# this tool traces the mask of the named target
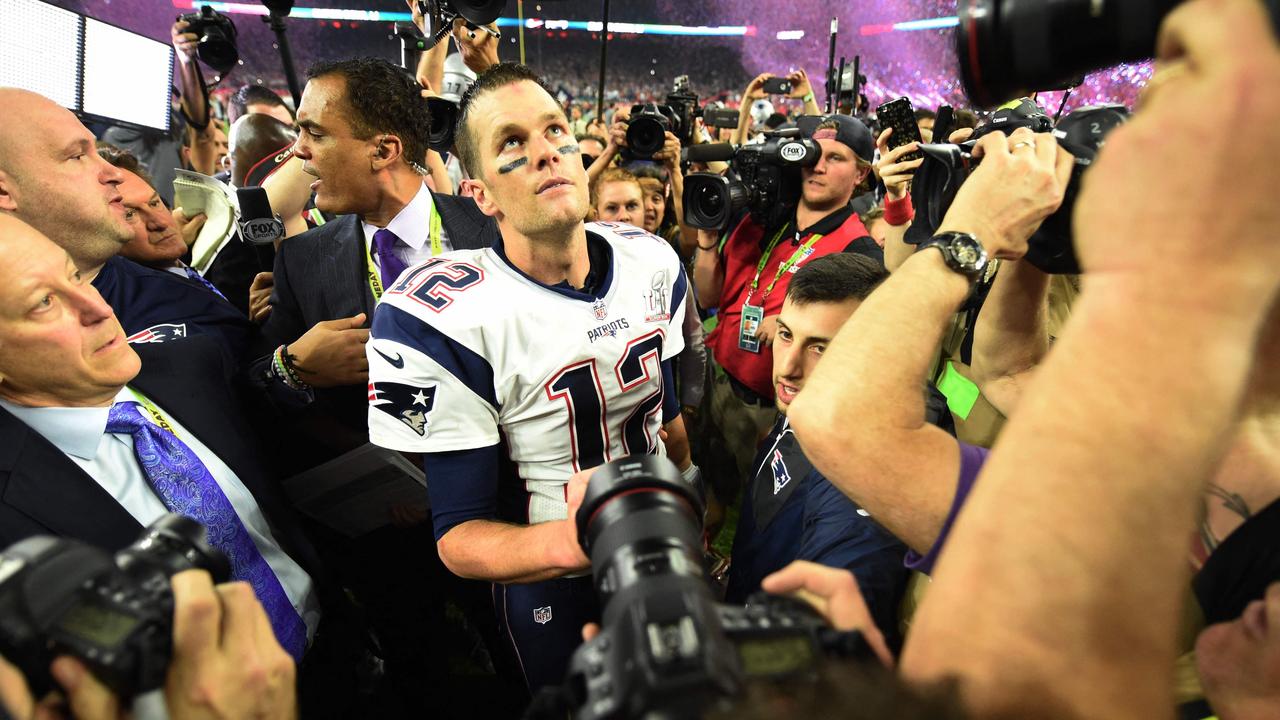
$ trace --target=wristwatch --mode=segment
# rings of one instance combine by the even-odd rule
[[[922,244],[919,249],[935,247],[941,252],[948,267],[974,281],[980,278],[985,271],[989,261],[988,254],[978,238],[971,234],[956,232],[941,232]]]

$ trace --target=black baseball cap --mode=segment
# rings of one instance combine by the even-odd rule
[[[834,129],[834,137],[829,138],[846,145],[860,158],[868,163],[874,159],[875,142],[871,132],[863,122],[856,118],[848,115],[835,114],[824,117],[805,116],[798,119],[797,124],[805,135],[812,137],[818,132],[817,127],[832,121],[838,126]]]

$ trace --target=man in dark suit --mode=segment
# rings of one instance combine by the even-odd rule
[[[194,336],[181,343],[132,347],[109,305],[83,277],[68,254],[21,220],[0,214],[0,546],[37,534],[55,534],[114,550],[133,542],[144,527],[168,511],[189,514],[210,528],[210,542],[230,556],[234,578],[249,582],[266,608],[278,640],[303,665],[304,696],[335,712],[354,694],[355,676],[350,664],[359,652],[359,637],[342,594],[328,581],[316,554],[263,462],[231,389],[234,370],[211,336]]]
[[[271,310],[263,328],[264,352],[249,374],[290,418],[275,439],[285,472],[296,472],[368,443],[368,367],[364,346],[376,301],[402,270],[451,250],[487,247],[498,239],[495,222],[481,213],[472,199],[432,193],[424,180],[430,118],[414,76],[382,59],[353,59],[312,67],[298,112],[299,137],[294,149],[306,172],[318,178],[312,186],[317,208],[338,218],[282,242],[275,258]],[[318,534],[321,550],[366,609],[383,645],[388,675],[415,716],[441,705],[441,695],[450,692],[442,635],[445,587],[474,598],[458,600],[463,607],[487,602],[487,589],[475,584],[463,588],[438,560],[424,493],[419,504],[394,509],[395,523],[353,540]],[[491,622],[491,612],[472,613],[477,624]]]
[[[119,189],[125,175],[96,154],[94,136],[67,110],[38,94],[13,88],[0,88],[0,214],[11,214],[35,228],[66,250],[86,280],[91,282],[116,312],[132,343],[163,344],[200,334],[213,334],[232,358],[240,358],[258,331],[247,318],[224,299],[194,281],[136,264],[117,255],[134,236]]]

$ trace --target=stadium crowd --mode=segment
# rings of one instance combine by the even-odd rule
[[[1280,718],[1280,207],[1271,196],[1280,168],[1265,149],[1280,143],[1280,48],[1259,0],[1186,0],[1163,21],[1157,68],[1133,116],[1096,142],[1082,181],[1075,135],[1029,98],[990,113],[917,109],[906,128],[841,91],[830,114],[817,68],[733,68],[721,47],[691,54],[688,80],[698,108],[730,110],[721,124],[666,109],[682,92],[643,76],[609,84],[600,117],[588,50],[529,67],[506,61],[501,35],[461,23],[411,69],[363,56],[311,65],[298,108],[259,83],[208,91],[186,22],[174,23],[176,130],[160,138],[123,126],[96,135],[52,99],[0,87],[0,542],[53,534],[117,551],[168,511],[196,518],[230,560],[232,582],[216,584],[201,570],[175,574],[172,661],[164,690],[171,718],[513,717],[559,691],[585,639],[609,625],[577,518],[607,464],[640,454],[665,458],[705,502],[701,553],[717,600],[743,606],[764,592],[802,597],[835,629],[859,632],[870,653],[855,665],[835,661],[805,681],[752,679],[733,717]],[[0,661],[0,700],[12,718],[118,718],[130,710],[80,659],[55,660],[56,693],[35,698],[16,668]],[[206,214],[179,207],[173,183],[179,169],[216,177],[231,188],[262,187],[284,229],[274,243],[250,244],[231,226],[209,241]],[[971,172],[945,207],[916,178],[928,162],[907,131],[932,144],[973,142]],[[322,479],[354,498],[336,514],[375,517],[353,533],[297,491]],[[1064,220],[1078,268],[1048,268],[1041,252]],[[431,102],[457,115],[448,138],[433,137]],[[719,206],[687,188],[735,188]],[[814,155],[792,171],[790,158],[789,146]],[[758,173],[784,178],[769,194]]]

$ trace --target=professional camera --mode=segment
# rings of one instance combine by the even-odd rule
[[[239,57],[236,44],[237,30],[231,19],[217,12],[211,6],[203,5],[198,12],[179,16],[176,20],[188,22],[188,26],[184,32],[196,34],[199,38],[197,53],[198,59],[224,76],[237,64]]]
[[[604,611],[601,632],[574,652],[562,694],[571,714],[579,720],[602,718],[697,718],[714,705],[733,701],[749,677],[812,679],[825,655],[866,659],[875,657],[859,632],[835,632],[804,602],[766,595],[744,608],[715,603],[702,559],[702,497],[667,460],[646,455],[628,457],[605,465],[593,475],[576,518],[579,541],[592,562],[594,582]]]
[[[716,229],[723,227],[738,212],[746,207],[756,222],[766,227],[775,227],[791,218],[801,195],[801,168],[817,165],[821,152],[817,142],[803,135],[798,127],[765,133],[765,141],[759,144],[745,145],[735,149],[728,142],[689,147],[686,157],[691,161],[728,160],[737,179],[710,173],[692,173],[686,176],[683,197],[686,223],[695,228]]]
[[[418,0],[419,10],[424,19],[424,33],[429,47],[434,46],[450,32],[454,19],[460,16],[467,21],[467,27],[474,30],[483,25],[487,25],[498,19],[505,5],[505,0]]]
[[[635,159],[647,160],[663,149],[665,142],[665,133],[671,130],[679,122],[670,106],[648,103],[632,105],[626,133],[627,151],[623,162]]]
[[[920,146],[925,158],[912,180],[912,202],[916,209],[916,218],[907,232],[906,243],[921,244],[936,232],[960,187],[982,160],[971,155],[979,138],[992,132],[1011,133],[1019,127],[1027,127],[1036,132],[1053,131],[1061,147],[1075,157],[1074,167],[1060,208],[1046,220],[1029,240],[1026,259],[1042,271],[1054,274],[1076,274],[1081,270],[1072,245],[1072,214],[1083,174],[1092,164],[1110,131],[1127,121],[1128,109],[1121,105],[1102,105],[1077,109],[1061,119],[1055,129],[1049,117],[1034,103],[1025,99],[1016,105],[999,110],[989,122],[978,129],[971,140],[961,144],[925,144]]]
[[[688,76],[683,75],[676,78],[672,92],[666,96],[665,104],[648,103],[632,105],[626,136],[627,145],[622,154],[624,163],[633,160],[649,160],[665,146],[665,133],[670,131],[679,139],[682,145],[687,146],[693,143],[696,118],[701,116],[697,95],[690,90]]]
[[[956,35],[957,51],[964,86],[970,99],[980,106],[989,107],[1012,97],[1061,86],[1066,79],[1120,63],[1136,61],[1153,56],[1160,22],[1181,0],[960,0],[958,4],[959,27]],[[1278,37],[1280,33],[1280,0],[1266,0]]]
[[[206,530],[198,521],[176,514],[167,514],[148,527],[134,544],[111,556],[107,552],[73,540],[42,535],[16,542],[0,555],[0,654],[20,668],[37,698],[56,687],[49,675],[50,662],[59,655],[72,655],[87,665],[96,677],[123,699],[163,687],[172,651],[173,599],[168,578],[177,573],[192,568],[209,570],[215,582],[224,582],[231,576],[227,557],[205,542]]]

